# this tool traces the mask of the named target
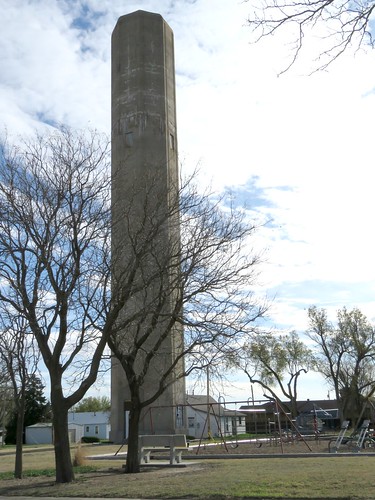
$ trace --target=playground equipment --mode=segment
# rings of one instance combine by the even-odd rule
[[[360,427],[353,433],[349,436],[346,437],[345,435],[348,429],[349,421],[344,421],[341,427],[339,434],[336,439],[329,440],[328,448],[330,453],[337,453],[342,445],[346,445],[348,451],[353,452],[359,453],[362,449],[370,447],[375,447],[375,441],[373,437],[369,435],[368,427],[369,429],[370,420],[364,420]]]
[[[349,421],[345,420],[342,424],[340,430],[340,431],[336,439],[333,439],[329,441],[329,443],[328,448],[330,453],[337,453],[343,441],[349,425]]]

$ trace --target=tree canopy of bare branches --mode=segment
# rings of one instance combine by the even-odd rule
[[[292,45],[291,56],[291,61],[283,71],[287,71],[296,61],[302,50],[307,36],[310,31],[322,39],[322,47],[316,57],[316,70],[325,69],[346,51],[351,50],[355,51],[365,45],[374,46],[371,23],[375,7],[375,2],[371,1],[331,0],[306,0],[296,1],[274,0],[265,0],[261,6],[256,8],[253,14],[249,16],[248,23],[255,35],[257,41],[262,38],[284,32]]]
[[[110,264],[110,181],[108,173],[108,140],[96,133],[82,134],[63,129],[44,136],[37,136],[16,146],[3,142],[0,151],[0,301],[12,316],[19,316],[26,321],[28,330],[35,339],[43,361],[49,373],[53,419],[57,482],[70,482],[74,476],[71,462],[67,421],[67,411],[81,399],[96,379],[106,341],[105,331],[108,327]]]
[[[0,302],[11,314],[23,318],[38,347],[42,359],[49,373],[53,419],[57,482],[71,482],[74,478],[71,462],[67,421],[68,410],[82,399],[96,379],[107,341],[121,363],[132,391],[134,432],[128,453],[129,468],[138,467],[137,440],[139,412],[172,384],[196,370],[204,367],[254,328],[256,320],[264,314],[267,305],[256,301],[252,289],[257,276],[259,257],[252,252],[251,243],[256,227],[247,221],[245,214],[207,193],[200,194],[190,181],[180,188],[168,190],[169,204],[159,203],[160,183],[148,182],[148,191],[140,193],[130,191],[121,217],[129,222],[128,229],[119,235],[111,217],[108,141],[97,133],[83,134],[62,129],[12,147],[3,142],[0,152]],[[147,377],[155,376],[155,361],[166,349],[173,349],[173,361],[158,374],[156,391],[151,394],[142,392]],[[134,231],[134,221],[141,222]],[[184,336],[175,335],[183,329]],[[181,239],[174,236],[181,231]]]
[[[158,180],[149,179],[147,190],[129,200],[130,205],[135,204],[142,222],[140,231],[135,231],[132,218],[117,240],[116,248],[127,249],[128,260],[117,275],[114,286],[127,291],[130,301],[119,317],[118,330],[109,340],[110,347],[125,372],[129,386],[131,402],[126,472],[139,472],[138,427],[142,409],[150,405],[173,384],[197,371],[205,369],[238,345],[256,329],[258,319],[264,315],[268,305],[256,297],[254,290],[259,271],[260,257],[251,249],[257,227],[247,219],[246,213],[227,204],[225,199],[207,191],[202,193],[197,189],[195,174],[177,187],[168,190],[169,204],[155,201],[161,199]],[[172,350],[165,363],[160,363],[160,356]],[[125,209],[122,218],[130,217],[132,206]],[[150,384],[150,376],[158,381]],[[115,250],[112,259],[117,259]]]

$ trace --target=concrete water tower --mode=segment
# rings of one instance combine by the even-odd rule
[[[119,277],[134,257],[134,241],[140,241],[149,234],[152,214],[154,225],[159,213],[162,218],[168,211],[171,200],[175,200],[178,190],[178,172],[174,48],[173,31],[160,15],[143,11],[138,11],[119,18],[112,36],[112,215],[113,278]],[[183,408],[185,397],[185,382],[182,378],[168,388],[153,404],[152,421],[147,417],[142,420],[140,433],[174,433],[184,431],[186,426]],[[121,365],[114,359],[112,363],[111,380],[111,439],[115,442],[122,442],[127,436],[127,413],[130,396],[128,383]],[[155,390],[165,367],[170,365],[183,346],[183,333],[181,327],[175,327],[153,361],[142,390],[144,399]],[[167,219],[153,251],[148,269],[142,269],[142,273],[151,274],[159,253],[161,260],[168,251],[167,245],[173,245],[177,248],[180,244],[180,236],[175,224],[170,223]],[[152,282],[147,290],[138,294],[133,303],[134,311],[146,296],[152,298],[160,283]],[[147,320],[141,325],[130,326],[123,335],[131,341],[134,335],[139,335],[149,324]],[[158,334],[157,328],[153,334],[156,338]],[[152,338],[148,345],[154,344]]]

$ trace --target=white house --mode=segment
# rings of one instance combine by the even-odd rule
[[[197,438],[207,438],[209,434],[213,437],[225,437],[225,436],[242,434],[246,432],[245,418],[245,414],[239,411],[231,410],[227,409],[209,396],[208,400],[206,395],[187,395],[187,403],[188,435]]]
[[[110,425],[109,418],[110,420],[110,411],[84,412],[76,412],[72,411],[68,413],[68,424],[77,424],[83,426],[83,437],[95,437],[99,439],[109,439]]]
[[[108,439],[109,437],[110,426],[109,421],[110,412],[99,411],[97,412],[68,412],[68,422],[69,438],[71,443],[76,443],[80,442],[83,436],[97,437],[99,439]],[[38,423],[25,428],[25,440],[26,444],[53,444],[53,428],[51,423]]]
[[[53,429],[51,423],[38,423],[33,425],[27,426],[25,429],[25,444],[53,444]]]
[[[53,430],[52,423],[38,423],[33,425],[25,427],[25,444],[53,444]],[[83,426],[78,424],[72,423],[68,424],[69,438],[71,443],[75,443],[80,442],[83,435]]]

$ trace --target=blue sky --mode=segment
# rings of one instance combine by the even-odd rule
[[[199,164],[203,179],[217,190],[230,189],[239,201],[271,222],[258,232],[256,247],[265,250],[266,261],[263,266],[259,291],[275,297],[270,313],[270,323],[275,329],[304,331],[307,327],[306,309],[311,305],[326,307],[332,320],[339,307],[358,307],[375,322],[375,281],[373,221],[374,178],[373,157],[373,118],[375,114],[375,54],[372,50],[348,53],[327,71],[309,75],[320,43],[314,32],[309,38],[303,58],[286,74],[278,76],[290,55],[288,33],[254,45],[245,20],[253,10],[251,2],[244,3],[238,0],[74,0],[0,0],[1,23],[0,126],[13,135],[31,133],[35,128],[62,123],[77,128],[91,127],[110,133],[110,37],[118,17],[139,9],[160,13],[173,29],[175,37],[179,155],[185,170],[193,169]],[[315,375],[309,375],[301,388],[301,397],[326,397],[327,389]],[[247,381],[238,379],[237,388],[229,391],[247,400],[249,389]]]

